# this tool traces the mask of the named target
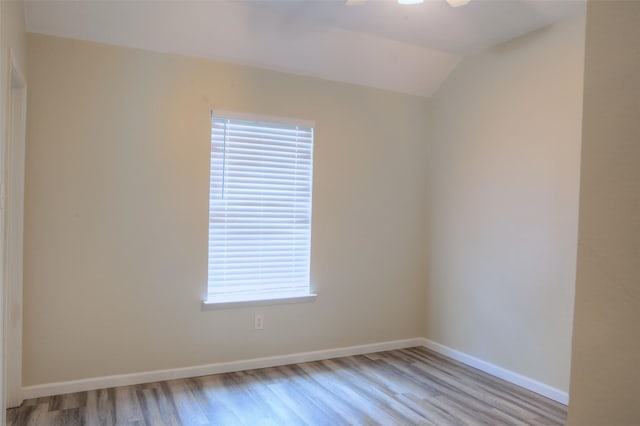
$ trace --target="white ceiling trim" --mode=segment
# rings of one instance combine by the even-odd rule
[[[367,34],[314,23],[303,19],[290,19],[274,12],[232,2],[196,2],[174,1],[170,2],[80,1],[26,1],[25,6],[26,23],[28,32],[85,40],[162,52],[201,57],[383,89],[430,98],[460,61],[460,56]]]

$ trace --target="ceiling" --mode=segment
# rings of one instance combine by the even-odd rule
[[[199,0],[79,0],[70,1],[48,0],[26,0],[25,5],[26,29],[31,32],[165,52],[208,58],[389,90],[426,97],[432,95],[464,56],[506,41],[573,15],[584,8],[584,0],[472,0],[467,6],[452,8],[443,0],[429,0],[417,5],[400,5],[392,0],[370,0],[363,4],[350,6],[339,0],[291,0],[285,1],[263,0]]]

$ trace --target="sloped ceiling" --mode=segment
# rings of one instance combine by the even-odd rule
[[[25,5],[26,26],[29,32],[93,41],[136,48],[208,58],[389,90],[426,97],[431,96],[440,86],[464,55],[505,41],[545,26],[576,13],[585,6],[583,1],[569,0],[472,0],[468,6],[452,8],[443,0],[427,0],[424,4],[403,6],[391,1],[372,0],[357,6],[348,6],[340,0],[239,1],[141,0],[82,0],[78,1],[26,0]]]

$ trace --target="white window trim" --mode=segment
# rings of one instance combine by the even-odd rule
[[[224,300],[208,300],[208,295],[202,302],[202,310],[218,310],[231,308],[282,304],[303,303],[311,302],[315,301],[318,295],[312,289],[313,285],[310,281],[308,292],[297,292],[292,294],[284,293],[249,297],[245,300],[240,299]],[[297,126],[311,128],[315,130],[315,121],[276,116],[263,115],[259,114],[242,113],[224,110],[210,110],[210,121],[213,116],[227,119],[274,123],[292,126]],[[206,293],[208,294],[209,286],[207,282]]]
[[[229,119],[263,122],[268,122],[294,126],[315,128],[315,121],[285,117],[256,114],[235,112],[234,111],[220,110],[211,110],[211,116],[223,117]]]
[[[310,293],[305,295],[291,296],[284,296],[260,299],[255,299],[240,301],[226,301],[222,302],[204,301],[202,303],[202,310],[219,310],[224,309],[257,306],[274,305],[300,303],[314,302],[317,298],[317,293]]]

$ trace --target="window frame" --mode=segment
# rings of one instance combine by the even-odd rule
[[[207,310],[260,305],[285,304],[316,301],[317,293],[315,293],[310,275],[311,261],[312,211],[309,212],[309,222],[308,226],[309,238],[309,257],[307,261],[309,268],[309,281],[305,293],[297,293],[293,295],[282,295],[282,293],[264,294],[260,297],[246,298],[239,300],[223,300],[209,299],[210,293],[209,256],[211,241],[210,237],[211,227],[211,204],[213,191],[211,187],[211,181],[214,170],[211,159],[214,147],[213,133],[214,119],[237,120],[265,123],[272,125],[297,126],[311,129],[311,149],[310,188],[311,192],[310,196],[309,207],[312,208],[313,202],[313,175],[314,169],[313,152],[315,144],[315,121],[274,116],[244,113],[222,110],[211,110],[209,121],[210,136],[209,141],[209,185],[208,208],[207,259],[208,272],[204,298],[202,304],[203,309]]]

